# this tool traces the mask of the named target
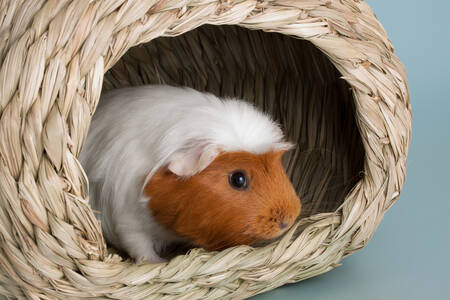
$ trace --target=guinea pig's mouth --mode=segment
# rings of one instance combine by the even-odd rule
[[[292,226],[294,224],[289,224],[289,225],[279,229],[275,234],[268,235],[268,233],[261,233],[251,232],[250,226],[246,226],[244,230],[242,230],[238,237],[229,239],[222,240],[218,239],[211,243],[203,244],[196,244],[195,246],[201,247],[208,251],[218,251],[223,250],[227,248],[242,245],[248,245],[256,247],[258,246],[262,246],[271,242],[275,241],[288,231]]]
[[[256,225],[258,229],[253,232],[255,236],[256,236],[258,240],[270,240],[278,238],[284,234],[293,226],[295,222],[295,218],[291,216],[287,217],[275,217],[271,216],[267,217],[266,216],[262,216],[257,218]]]
[[[255,240],[255,242],[250,244],[253,246],[258,246],[258,244],[266,244],[275,241],[283,236],[294,224],[293,223],[282,227],[280,225],[280,229],[275,232],[269,232],[271,233],[266,232],[257,234],[253,236]]]
[[[290,225],[285,225],[281,228],[280,229],[278,233],[277,233],[272,237],[267,238],[270,240],[271,239],[275,239],[279,238],[287,232],[293,225],[294,224],[288,224]]]
[[[280,239],[292,226],[290,226],[290,227],[281,231],[276,235],[271,237],[263,237],[259,238],[256,242],[252,243],[251,246],[256,247],[264,246],[271,243],[276,241]]]

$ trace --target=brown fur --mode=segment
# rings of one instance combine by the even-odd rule
[[[191,241],[196,246],[202,247],[208,250],[218,250],[235,245],[248,244],[277,237],[288,229],[299,215],[301,204],[281,164],[281,158],[283,151],[259,154],[240,151],[220,154],[208,167],[198,174],[186,179],[178,177],[165,168],[158,170],[145,187],[145,192],[151,199],[147,204],[154,217],[160,224]],[[243,191],[234,189],[229,185],[228,178],[229,173],[237,169],[246,171],[249,178],[249,188]],[[282,230],[279,224],[283,221],[289,225]]]

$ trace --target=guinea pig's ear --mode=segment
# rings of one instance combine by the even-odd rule
[[[297,145],[291,142],[280,142],[282,143],[278,143],[275,148],[280,151],[283,151],[283,153],[290,150],[294,149],[296,146]]]
[[[194,175],[200,172],[208,166],[217,156],[219,152],[218,147],[211,145],[196,146],[181,151],[174,154],[173,155],[168,165],[168,169],[173,173],[181,177],[189,177]]]

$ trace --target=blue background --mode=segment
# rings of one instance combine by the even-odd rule
[[[294,284],[285,286],[255,297],[251,300],[280,299],[322,299],[360,299],[369,300],[410,299],[450,299],[450,155],[450,74],[450,0],[440,0],[418,1],[412,0],[367,0],[369,4],[385,28],[396,50],[397,54],[406,66],[410,88],[413,113],[413,135],[407,163],[407,178],[400,199],[387,213],[372,239],[364,249],[343,260],[343,265],[323,275]]]

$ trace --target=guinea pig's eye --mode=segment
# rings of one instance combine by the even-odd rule
[[[229,183],[232,187],[236,189],[243,190],[247,188],[248,186],[249,180],[247,175],[245,171],[241,170],[235,170],[229,174]]]

